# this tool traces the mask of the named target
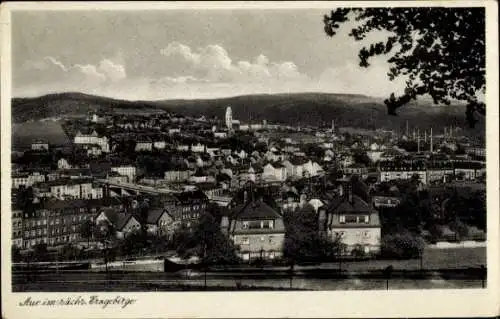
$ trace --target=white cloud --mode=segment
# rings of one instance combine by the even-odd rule
[[[103,59],[98,65],[88,64],[76,64],[72,65],[66,64],[54,57],[49,56],[37,61],[27,61],[23,66],[30,71],[31,75],[34,79],[41,78],[46,82],[62,82],[66,84],[70,83],[74,85],[76,90],[79,84],[84,86],[96,81],[100,83],[120,81],[126,78],[126,74],[125,67],[108,59]]]
[[[115,58],[106,58],[94,64],[71,64],[51,56],[38,61],[26,61],[23,66],[29,76],[15,86],[14,95],[38,95],[56,91],[80,91],[89,93],[136,100],[141,99],[194,98],[210,98],[260,93],[324,92],[339,93],[354,93],[385,97],[392,92],[398,93],[397,87],[404,88],[404,80],[398,79],[389,87],[387,79],[388,64],[384,61],[374,61],[369,68],[361,68],[354,62],[345,61],[341,66],[328,68],[319,76],[311,77],[301,72],[293,61],[273,61],[263,54],[243,60],[233,59],[221,45],[213,44],[194,49],[180,42],[171,42],[154,56],[148,57],[151,68],[144,68],[142,74],[129,77],[123,56],[119,61]]]
[[[342,93],[362,94],[370,96],[381,97],[387,97],[391,93],[400,94],[404,92],[405,82],[405,78],[396,78],[393,82],[388,82],[388,78],[387,74],[390,66],[381,58],[373,60],[368,68],[361,67],[357,64],[351,63],[347,63],[339,67],[328,68],[319,76],[318,83],[318,87],[331,92]]]
[[[108,59],[103,59],[99,64],[98,68],[100,72],[106,76],[106,78],[111,80],[112,81],[117,81],[122,80],[126,78],[126,74],[125,67],[122,65],[115,63],[112,61]]]
[[[169,65],[183,65],[182,71],[184,76],[195,76],[213,82],[224,82],[257,83],[281,80],[301,80],[307,77],[300,73],[297,67],[294,63],[289,61],[283,62],[271,62],[265,55],[261,54],[253,59],[253,62],[242,60],[233,62],[227,51],[221,45],[215,44],[211,44],[194,50],[187,45],[177,42],[171,42],[161,52]]]

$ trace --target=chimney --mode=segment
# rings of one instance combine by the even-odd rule
[[[352,181],[350,181],[346,183],[346,195],[349,202],[350,203],[352,204],[353,202],[353,194],[352,187],[353,189]]]
[[[307,196],[305,194],[301,194],[300,197],[300,207],[302,207],[306,204],[306,200]]]
[[[248,193],[245,189],[244,194],[244,202],[245,204],[248,200]]]
[[[340,197],[343,197],[344,193],[344,187],[345,186],[341,185],[340,184],[338,192]]]
[[[433,153],[433,138],[432,127],[430,130],[430,152]]]
[[[420,133],[418,129],[417,144],[417,151],[419,154],[420,150]]]
[[[228,216],[223,216],[221,220],[221,229],[222,233],[227,234],[229,230],[229,220]]]
[[[319,212],[318,222],[319,226],[319,230],[320,232],[325,231],[326,227],[326,223],[327,219],[326,213],[324,209],[320,209]]]

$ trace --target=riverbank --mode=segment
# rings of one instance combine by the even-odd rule
[[[393,277],[389,279],[357,277],[353,275],[337,278],[302,276],[288,276],[274,277],[263,274],[259,277],[246,275],[248,274],[218,276],[208,272],[206,278],[203,273],[191,273],[186,276],[162,273],[139,273],[135,272],[127,273],[120,273],[65,272],[61,273],[42,273],[31,276],[13,274],[12,288],[14,292],[91,292],[142,291],[146,292],[155,291],[227,291],[250,290],[261,291],[284,290],[314,290],[318,291],[345,290],[429,289],[447,289],[484,288],[486,282],[481,280],[463,278],[459,279],[443,278],[437,273],[428,278],[399,278]]]

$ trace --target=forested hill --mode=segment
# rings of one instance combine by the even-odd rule
[[[407,120],[411,126],[419,126],[421,130],[432,127],[440,131],[440,127],[447,125],[456,125],[467,130],[465,118],[465,109],[464,105],[436,106],[428,101],[420,101],[401,108],[398,116],[388,116],[387,111],[382,99],[359,95],[318,93],[267,94],[248,95],[224,98],[210,99],[181,100],[143,101],[128,101],[78,93],[61,93],[32,98],[13,98],[12,103],[12,114],[14,122],[22,122],[60,116],[83,115],[93,111],[110,111],[118,113],[141,112],[145,113],[167,111],[185,115],[214,117],[223,118],[226,107],[231,106],[233,113],[233,118],[245,122],[258,122],[265,119],[270,123],[283,123],[295,125],[329,125],[333,119],[337,125],[368,128],[376,128],[399,129],[404,127]],[[470,132],[478,132],[484,135],[484,122]]]

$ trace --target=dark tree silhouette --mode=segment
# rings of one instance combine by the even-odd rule
[[[389,55],[388,61],[391,66],[388,75],[390,80],[400,76],[408,76],[404,95],[397,97],[393,94],[385,101],[389,115],[395,115],[398,108],[423,95],[431,95],[435,104],[450,104],[451,100],[465,101],[467,105],[466,114],[469,125],[473,128],[477,121],[475,114],[485,115],[485,104],[478,99],[479,94],[485,92],[485,8],[431,8],[427,7],[409,8],[339,8],[324,16],[324,30],[328,36],[334,36],[342,23],[354,18],[358,23],[348,35],[358,41],[363,40],[370,32],[382,30],[390,32],[386,40],[371,44],[369,48],[364,47],[359,51],[360,66],[369,67],[368,59],[378,55]]]

